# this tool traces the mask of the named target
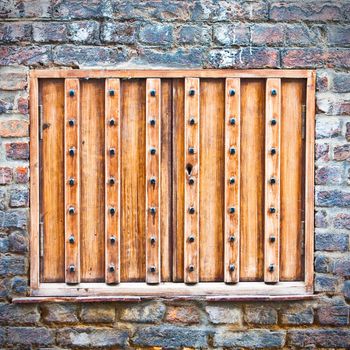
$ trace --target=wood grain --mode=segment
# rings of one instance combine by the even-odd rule
[[[104,253],[105,241],[105,235],[104,218],[105,210],[104,187],[105,181],[104,156],[105,152],[104,135],[104,101],[104,90],[105,86],[103,80],[90,80],[81,82],[81,107],[80,130],[81,134],[80,144],[81,152],[80,156],[81,166],[81,275],[82,281],[89,282],[101,282],[105,280],[105,257]]]
[[[225,81],[221,79],[201,79],[200,84],[200,127],[199,178],[199,230],[200,234],[199,247],[199,260],[200,264],[199,279],[202,282],[206,282],[223,281],[224,271],[223,260],[224,262],[224,248],[223,239],[224,218],[223,214],[224,206],[224,129],[225,107]],[[188,131],[194,126],[187,126]]]
[[[65,79],[65,108],[64,131],[64,159],[65,165],[64,170],[65,216],[65,279],[66,283],[79,283],[81,276],[80,251],[80,239],[81,233],[80,220],[81,216],[80,195],[80,118],[80,83],[78,79]],[[70,180],[74,181],[73,185],[68,184]],[[70,125],[70,121],[73,121],[73,125]],[[73,210],[72,214],[69,210]]]
[[[264,282],[279,282],[279,270],[280,266],[279,259],[280,229],[280,156],[281,152],[280,145],[281,105],[281,83],[280,79],[274,78],[270,78],[266,80],[266,104],[265,127],[265,202],[264,211],[265,215],[264,244],[265,248],[264,257]],[[271,153],[275,150],[275,154]]]
[[[199,280],[199,242],[200,238],[199,233],[199,183],[200,179],[199,175],[200,167],[199,161],[200,161],[200,111],[200,88],[199,79],[195,78],[186,78],[184,91],[185,97],[185,133],[184,142],[185,142],[183,170],[185,174],[184,213],[184,281],[187,283],[197,283]],[[189,121],[193,117],[195,121],[192,126]],[[194,90],[194,94],[190,95],[190,90]],[[190,183],[190,179],[193,179],[193,184]],[[189,151],[193,147],[193,152]],[[194,237],[192,242],[190,237]]]
[[[225,192],[224,209],[224,248],[225,252],[224,261],[224,281],[227,283],[235,283],[239,281],[239,270],[240,224],[240,127],[241,123],[240,110],[240,79],[236,78],[226,78],[225,95],[225,143],[224,147],[225,161],[224,179],[225,183],[224,194]],[[230,154],[230,147],[235,148],[235,154]],[[229,212],[230,207],[234,208],[234,213]]]
[[[64,219],[65,215],[64,196],[64,162],[64,107],[65,95],[64,80],[58,79],[49,79],[41,82],[40,87],[40,94],[42,109],[42,132],[40,168],[41,180],[41,195],[42,199],[40,216],[43,227],[43,244],[42,273],[41,280],[44,282],[63,282],[65,278],[65,236]]]
[[[264,133],[265,119],[265,81],[261,79],[243,79],[241,82],[241,177],[241,213],[240,218],[241,222],[240,253],[240,281],[261,281],[263,278],[263,272],[264,212],[264,149],[265,137]]]
[[[106,79],[105,84],[105,166],[105,259],[105,277],[106,283],[120,283],[120,218],[121,217],[120,208],[120,126],[121,122],[120,117],[120,79]],[[114,154],[110,154],[110,150],[115,150]],[[111,214],[111,209],[116,211]]]
[[[145,263],[146,259],[145,252],[145,204],[145,115],[146,111],[145,104],[146,100],[145,89],[145,80],[141,80],[134,79],[121,81],[121,161],[122,190],[121,195],[121,206],[122,210],[121,227],[121,281],[126,282],[145,281]]]
[[[146,123],[145,127],[146,131],[146,145],[145,150],[146,156],[146,175],[145,179],[146,195],[145,206],[146,220],[146,282],[150,284],[156,284],[160,282],[160,271],[161,267],[160,260],[160,218],[163,214],[160,199],[160,195],[161,173],[160,169],[161,153],[161,114],[161,83],[160,79],[146,79]]]
[[[303,276],[302,255],[302,244],[304,239],[302,231],[304,196],[303,182],[304,143],[302,137],[303,120],[302,111],[302,105],[305,104],[305,81],[299,80],[290,79],[282,81],[282,110],[281,133],[281,241],[281,281],[301,280]]]

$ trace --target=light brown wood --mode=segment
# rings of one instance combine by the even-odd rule
[[[43,253],[41,264],[42,268],[41,280],[44,282],[64,282],[65,278],[65,232],[64,221],[65,213],[64,196],[65,182],[63,174],[64,172],[64,107],[65,95],[64,80],[60,79],[49,79],[41,82],[40,87],[40,92],[42,115],[42,127],[41,156],[40,161],[41,167],[40,171],[41,177],[41,200],[40,219],[43,231],[43,241],[41,242]]]
[[[146,282],[150,284],[155,284],[160,282],[160,272],[161,268],[160,259],[160,218],[163,214],[160,199],[161,171],[160,172],[161,154],[161,98],[161,83],[160,79],[147,79],[146,82],[146,145],[145,150],[146,156],[146,175],[145,179],[146,195],[146,204],[145,208],[146,216]]]
[[[38,79],[32,76],[30,79],[30,156],[30,255],[30,286],[33,291],[39,289],[39,270],[39,260],[40,256],[39,241],[39,183],[39,126],[38,103],[39,98],[38,83]]]
[[[184,140],[185,144],[184,151],[184,161],[183,170],[185,175],[184,210],[184,281],[187,283],[197,283],[199,280],[199,243],[200,239],[199,226],[199,183],[200,179],[199,175],[200,167],[200,141],[199,137],[200,125],[200,113],[199,108],[200,104],[200,90],[199,79],[195,78],[186,78],[184,91],[185,97],[185,117],[184,125],[185,133]],[[194,123],[190,124],[190,118],[194,118]],[[189,95],[191,91],[195,91],[193,95]],[[194,182],[191,184],[190,180]]]
[[[172,112],[173,116],[172,120],[173,130],[172,136],[173,152],[172,160],[173,176],[173,227],[173,282],[184,282],[184,214],[185,216],[184,201],[185,176],[184,167],[184,122],[184,79],[174,79],[172,97],[173,101],[172,106]]]
[[[104,135],[104,127],[105,115],[104,108],[105,96],[104,92],[105,86],[104,81],[100,80],[89,80],[85,81],[81,81],[81,105],[80,132],[81,188],[81,278],[83,282],[103,282],[105,279],[105,229],[104,224],[105,206],[104,191],[105,187],[104,168],[104,156],[105,152]]]
[[[225,163],[224,179],[225,185],[224,191],[225,195],[224,208],[224,248],[225,252],[224,261],[224,281],[227,283],[235,283],[239,281],[239,272],[240,266],[239,262],[240,232],[240,126],[241,122],[240,111],[240,78],[226,78],[225,95],[225,143],[224,147]],[[234,147],[235,153],[230,155],[230,147]],[[230,213],[229,210],[230,207],[234,208],[234,213]]]
[[[64,134],[64,161],[65,165],[64,169],[64,187],[65,198],[64,202],[65,214],[65,279],[66,283],[79,283],[81,276],[80,253],[80,209],[81,211],[80,202],[80,84],[78,79],[65,79],[65,91],[64,95],[65,101]],[[68,184],[72,178],[74,185]],[[73,125],[70,125],[70,121],[73,121]]]
[[[303,164],[304,160],[304,143],[302,138],[303,128],[303,119],[302,106],[305,105],[305,90],[306,80],[287,79],[282,81],[282,111],[281,134],[281,228],[280,233],[281,241],[280,258],[281,262],[280,267],[280,277],[281,281],[303,280],[303,257],[302,246],[304,238],[302,233],[304,216],[304,195],[303,184],[304,168]]]
[[[225,107],[225,80],[221,79],[201,79],[200,84],[200,122],[199,126],[200,132],[199,161],[200,165],[199,170],[199,230],[200,234],[199,245],[199,281],[204,282],[224,281],[224,252],[223,237],[224,215],[223,217],[224,203],[224,129]],[[191,117],[191,113],[185,121],[187,130],[194,128],[187,122]]]
[[[270,69],[251,69],[247,70],[213,69],[168,69],[156,69],[158,68],[151,69],[148,67],[144,69],[119,69],[119,70],[103,69],[39,69],[31,71],[31,77],[38,78],[63,78],[67,77],[76,78],[128,78],[184,78],[188,77],[207,78],[226,78],[230,77],[249,78],[307,78],[312,76],[313,70],[292,70]]]
[[[120,283],[120,219],[121,215],[120,210],[120,156],[120,126],[121,122],[120,115],[120,79],[106,79],[105,84],[105,259],[105,277],[106,283]],[[114,154],[110,154],[110,150],[114,150]],[[115,213],[111,213],[114,208]]]
[[[276,78],[270,78],[266,80],[266,103],[265,126],[265,204],[264,208],[265,224],[264,235],[265,239],[264,244],[265,248],[264,257],[264,282],[279,282],[279,270],[280,266],[279,262],[280,228],[280,155],[282,151],[280,145],[281,106],[281,80]]]
[[[168,282],[172,281],[172,270],[173,264],[172,260],[173,256],[172,241],[172,218],[173,214],[172,209],[172,140],[172,79],[161,79],[161,145],[161,174],[164,176],[160,176],[160,199],[162,210],[162,215],[160,215],[160,222],[161,270],[161,280],[164,282]]]
[[[241,84],[241,155],[240,159],[241,165],[241,197],[240,201],[241,205],[240,225],[241,229],[240,238],[240,281],[259,281],[263,280],[263,268],[264,216],[264,158],[265,96],[265,80],[259,79],[242,79]]]
[[[311,292],[313,291],[313,287],[314,271],[313,267],[314,257],[314,144],[315,122],[315,91],[316,75],[315,71],[312,71],[311,75],[307,80],[306,112],[306,116],[305,135],[306,139],[305,156],[305,275],[306,291]]]
[[[146,111],[145,104],[146,100],[145,89],[145,80],[122,80],[121,85],[121,174],[122,179],[121,202],[121,281],[126,282],[145,281],[145,263],[146,259],[145,252],[145,187],[145,115]]]

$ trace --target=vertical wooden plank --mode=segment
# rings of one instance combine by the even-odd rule
[[[39,126],[38,103],[38,79],[31,76],[30,81],[30,206],[31,210],[30,229],[30,247],[31,251],[30,268],[30,285],[31,289],[38,289],[39,285],[39,261],[40,257],[39,240],[39,168]]]
[[[227,283],[235,283],[239,281],[239,257],[240,235],[240,123],[240,78],[227,78],[225,90],[225,144],[224,148],[225,160],[225,187],[224,191],[225,195],[224,228],[224,247],[225,251],[224,268],[224,281]]]
[[[303,105],[305,105],[305,90],[306,80],[300,79],[282,79],[282,86],[281,134],[281,173],[280,178],[281,198],[280,239],[280,281],[286,281],[303,280],[303,256],[302,246],[304,238],[303,236],[304,186],[304,163],[303,120]]]
[[[42,263],[42,282],[64,282],[65,278],[65,229],[64,225],[65,209],[64,202],[65,180],[63,175],[64,171],[64,131],[65,127],[64,114],[64,107],[65,95],[64,80],[60,79],[43,79],[40,84],[40,93],[42,117],[42,126],[41,157],[40,161],[41,165],[41,210],[40,210],[43,232],[43,242],[41,242],[43,250]]]
[[[307,291],[312,293],[313,287],[313,272],[314,250],[314,149],[315,115],[315,88],[316,72],[313,70],[307,80],[306,114],[306,130],[305,134],[306,138],[305,165],[305,172],[306,176],[305,183],[305,282]]]
[[[105,282],[105,229],[104,225],[105,207],[105,180],[104,157],[105,153],[104,134],[105,114],[104,110],[105,100],[105,81],[97,79],[81,81],[81,113],[80,124],[81,150],[80,154],[81,168],[81,275],[82,282]]]
[[[79,136],[80,118],[79,114],[80,96],[80,86],[79,79],[65,79],[65,112],[64,135],[65,141],[64,145],[65,167],[64,175],[65,183],[65,273],[66,271],[65,279],[66,283],[79,283],[81,274],[80,267],[80,200],[79,196],[80,192],[80,143]]]
[[[120,80],[111,78],[105,80],[105,260],[105,279],[107,284],[120,283],[120,190]]]
[[[184,79],[173,79],[172,106],[172,128],[173,132],[172,134],[173,154],[172,158],[173,176],[173,243],[173,282],[184,282],[184,212],[184,203],[185,173],[183,170],[185,160],[184,159],[184,105]]]
[[[200,79],[200,150],[199,161],[200,165],[199,180],[199,230],[200,234],[199,247],[199,280],[202,282],[208,282],[223,281],[224,277],[224,237],[224,217],[222,214],[224,203],[224,181],[223,177],[224,169],[224,129],[225,107],[225,80],[221,79]],[[190,121],[191,116],[185,120],[188,129],[192,128]]]
[[[263,280],[263,272],[264,236],[263,232],[264,228],[264,159],[265,137],[264,133],[265,125],[265,79],[241,79],[241,153],[240,157],[241,167],[241,187],[240,191],[241,195],[240,236],[240,281],[259,281]]]
[[[279,246],[280,242],[279,233],[280,226],[279,222],[280,214],[280,138],[281,112],[281,83],[280,79],[274,78],[266,79],[266,104],[265,127],[265,228],[264,233],[265,237],[264,270],[264,282],[279,282]]]
[[[146,79],[146,144],[146,186],[146,237],[146,282],[152,284],[160,282],[160,216],[162,215],[160,199],[160,186],[161,182],[160,163],[160,140],[161,120],[160,116],[161,100],[161,84],[160,79]]]
[[[172,207],[172,141],[172,79],[161,79],[161,146],[161,167],[160,188],[160,192],[162,208],[162,214],[160,217],[160,231],[161,261],[161,281],[166,282],[172,281],[173,252],[172,245],[172,218],[173,214]]]
[[[197,283],[199,280],[199,151],[199,133],[200,127],[199,102],[200,95],[198,78],[186,78],[185,81],[185,135],[184,139],[185,145],[184,169],[185,175],[184,212],[184,279],[185,283]]]
[[[145,80],[137,79],[121,80],[121,177],[122,181],[121,202],[121,282],[127,281],[132,282],[141,281],[145,281],[145,261],[146,259],[145,252],[145,182],[145,114],[146,110],[145,105],[146,100],[145,95]]]

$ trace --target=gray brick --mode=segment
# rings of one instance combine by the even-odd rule
[[[349,248],[349,235],[347,234],[333,233],[316,233],[315,238],[315,248],[316,250],[327,251],[347,251]]]
[[[101,37],[103,41],[108,43],[127,44],[133,44],[136,42],[136,38],[138,31],[138,25],[134,23],[105,23],[102,27]]]
[[[119,318],[123,321],[140,322],[154,323],[159,321],[163,319],[166,309],[163,303],[155,302],[150,304],[130,305],[126,305],[120,310],[120,314]]]
[[[54,304],[45,304],[41,306],[42,315],[44,322],[49,323],[76,323],[79,321],[77,313],[78,308],[76,304],[65,304],[58,303]]]
[[[281,322],[282,324],[293,325],[305,325],[312,324],[314,320],[314,314],[312,306],[295,305],[287,308],[283,308],[281,314]]]
[[[22,275],[27,273],[27,259],[22,256],[9,255],[5,256],[0,256],[0,276],[13,275]]]
[[[86,304],[82,306],[82,311],[81,309],[80,317],[83,322],[92,323],[111,323],[115,321],[115,305],[113,304]]]
[[[0,303],[0,323],[3,324],[15,325],[16,324],[34,324],[38,322],[40,318],[40,315],[37,309],[37,305],[26,305],[16,304]]]
[[[19,327],[15,328],[11,327],[8,330],[8,340],[9,344],[22,345],[30,345],[28,346],[37,345],[52,345],[55,341],[55,332],[54,330],[41,327]]]
[[[148,24],[141,28],[140,31],[139,38],[142,43],[151,45],[155,45],[168,46],[172,44],[173,40],[173,27],[169,25]]]
[[[214,324],[237,324],[241,323],[242,319],[241,310],[238,308],[229,308],[229,307],[225,305],[223,306],[207,306],[205,309],[208,315],[209,321]]]
[[[263,306],[247,306],[245,310],[244,320],[249,324],[277,324],[278,317],[277,315],[277,311],[271,307],[270,307],[266,305],[261,305]]]

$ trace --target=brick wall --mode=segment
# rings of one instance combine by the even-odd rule
[[[52,348],[132,348],[156,346],[170,348],[188,347],[219,348],[279,348],[283,349],[318,348],[350,348],[349,311],[350,289],[350,258],[349,245],[350,221],[350,1],[239,1],[195,0],[191,1],[53,0],[1,0],[0,5],[0,278],[0,347],[21,349]],[[14,305],[10,302],[13,297],[26,295],[28,291],[28,158],[28,71],[30,67],[59,67],[114,66],[132,67],[136,65],[230,68],[317,68],[316,174],[315,287],[317,298],[313,301],[242,303],[207,303],[199,301],[175,302],[158,300],[139,303]]]

